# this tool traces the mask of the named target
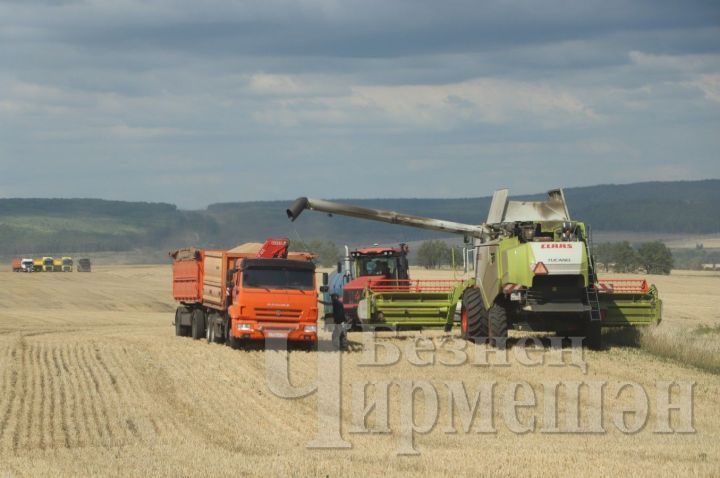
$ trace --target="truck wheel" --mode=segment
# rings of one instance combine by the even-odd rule
[[[194,309],[191,316],[191,331],[193,340],[198,340],[204,336],[205,330],[205,317],[203,311],[200,309]]]
[[[491,343],[498,345],[497,339],[503,339],[502,342],[503,346],[508,334],[508,321],[506,308],[500,304],[494,304],[490,309],[488,313],[489,337]]]
[[[588,321],[586,327],[586,337],[585,342],[588,348],[592,350],[602,350],[602,343],[601,322],[599,319],[594,321]]]
[[[175,317],[175,335],[178,336],[182,336],[183,334],[183,328],[180,321],[181,309],[179,306],[176,310]]]
[[[464,339],[471,340],[488,336],[488,324],[487,315],[483,304],[482,295],[479,289],[475,288],[469,288],[463,293],[462,300],[461,323],[461,332]]]
[[[213,323],[209,324],[206,330],[206,339],[207,343],[214,343],[215,341],[215,325],[213,320]]]

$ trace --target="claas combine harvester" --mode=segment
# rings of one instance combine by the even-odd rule
[[[509,328],[555,332],[560,335],[586,336],[586,344],[598,350],[602,345],[601,326],[635,326],[660,322],[661,302],[656,288],[643,280],[597,280],[591,241],[586,224],[571,219],[562,189],[552,190],[545,201],[508,201],[508,189],[495,191],[486,222],[477,226],[404,214],[392,211],[364,208],[316,199],[298,198],[286,212],[293,221],[306,209],[463,235],[475,252],[475,277],[462,281],[439,281],[397,280],[379,281],[366,288],[357,308],[358,317],[364,324],[396,326],[412,325],[452,327],[455,308],[461,303],[461,333],[470,340],[487,339],[496,343],[504,342]]]

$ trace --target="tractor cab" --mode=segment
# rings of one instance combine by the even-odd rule
[[[408,265],[407,256],[408,248],[406,244],[402,244],[397,248],[380,247],[378,246],[360,249],[350,252],[350,258],[352,266],[351,278],[368,277],[378,277],[384,279],[398,279],[403,280],[408,279]]]

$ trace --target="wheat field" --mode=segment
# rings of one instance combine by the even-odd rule
[[[174,336],[169,266],[156,266],[101,266],[91,273],[16,274],[0,271],[0,476],[168,475],[175,476],[242,475],[297,476],[403,476],[412,475],[573,476],[719,476],[720,468],[720,376],[668,356],[657,355],[645,347],[614,345],[602,352],[585,352],[586,374],[578,367],[524,366],[510,353],[510,366],[444,365],[447,351],[437,352],[434,364],[419,366],[407,361],[404,352],[415,336],[440,341],[454,337],[441,331],[405,332],[397,337],[387,334],[377,340],[402,349],[404,355],[394,366],[364,367],[360,333],[350,333],[351,351],[342,354],[342,434],[352,448],[328,450],[306,447],[318,431],[317,393],[296,400],[277,397],[268,389],[265,366],[268,355],[283,352],[258,349],[233,350],[224,346]],[[625,380],[642,385],[651,397],[648,425],[629,435],[612,426],[612,408],[625,401],[609,395],[599,407],[606,430],[605,434],[543,433],[541,384],[552,381],[606,381],[610,389]],[[424,381],[437,385],[439,408],[435,425],[415,438],[417,456],[399,456],[401,392],[392,386],[388,399],[389,433],[351,433],[352,384],[387,380]],[[445,433],[457,418],[457,409],[450,413],[443,382],[461,380],[469,389],[492,380],[500,390],[511,382],[527,382],[539,395],[537,407],[520,412],[523,421],[538,415],[536,429],[521,435],[511,431],[503,418],[499,402],[493,411],[495,433]],[[653,277],[665,302],[664,321],[656,330],[670,341],[676,335],[704,329],[703,340],[713,345],[720,337],[720,276],[678,273],[667,277]],[[695,382],[693,433],[654,434],[654,387],[657,380]],[[312,384],[318,376],[318,352],[291,351],[288,355],[292,384]],[[551,353],[543,346],[531,348],[529,354],[539,360]],[[421,418],[427,405],[419,393],[413,399]],[[581,395],[581,409],[599,408]],[[426,277],[440,274],[423,272]]]

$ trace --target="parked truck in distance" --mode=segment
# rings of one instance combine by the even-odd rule
[[[47,256],[42,258],[42,271],[45,272],[53,272],[54,268],[54,259],[51,257],[47,257]]]
[[[34,270],[34,262],[32,258],[23,258],[21,261],[21,268],[23,272],[33,272]]]
[[[39,272],[43,271],[43,258],[34,258],[33,261],[33,271],[35,272]]]
[[[257,247],[242,246],[226,251],[220,250],[182,249],[169,253],[173,260],[173,298],[180,303],[175,314],[175,331],[177,336],[190,336],[194,339],[205,337],[208,342],[225,342],[234,348],[246,340],[279,339],[310,344],[317,342],[317,319],[318,311],[315,270],[311,253],[288,253],[288,239],[270,239]],[[327,284],[327,275],[323,274],[323,282]]]
[[[16,257],[11,261],[11,267],[13,272],[33,272],[33,259]]]
[[[79,272],[91,272],[91,263],[89,259],[87,258],[81,258],[77,260],[76,271]]]
[[[53,272],[62,272],[63,268],[63,263],[62,258],[54,258],[53,261]]]
[[[61,258],[61,271],[64,272],[72,272],[73,268],[73,261],[71,257],[66,256]]]

